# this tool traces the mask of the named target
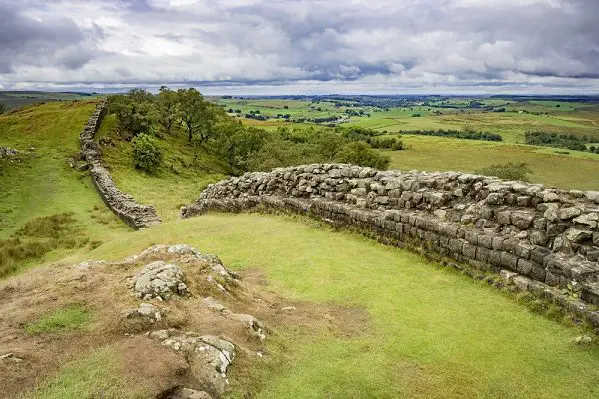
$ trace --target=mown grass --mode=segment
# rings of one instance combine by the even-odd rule
[[[326,330],[313,333],[291,326],[277,331],[267,342],[269,359],[274,358],[279,361],[256,364],[256,371],[235,390],[237,397],[242,397],[247,388],[258,389],[260,398],[395,398],[399,397],[422,398],[586,398],[598,396],[599,351],[596,347],[580,348],[570,341],[582,333],[579,329],[557,323],[532,312],[508,295],[447,269],[443,269],[409,252],[386,246],[353,234],[333,231],[313,222],[304,222],[295,218],[245,214],[237,215],[216,214],[164,224],[148,230],[127,234],[127,240],[117,239],[106,243],[85,256],[100,259],[118,259],[156,243],[190,243],[204,252],[217,253],[228,267],[238,270],[252,268],[261,270],[269,282],[269,288],[293,300],[331,303],[366,309],[371,321],[361,327],[363,334],[344,338]],[[236,381],[235,366],[230,380]]]
[[[37,320],[26,325],[24,330],[29,334],[53,333],[77,330],[84,328],[91,322],[91,315],[87,309],[81,304],[70,304],[44,315]]]

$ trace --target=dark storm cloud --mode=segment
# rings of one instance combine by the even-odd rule
[[[70,19],[61,17],[38,20],[23,14],[26,9],[14,3],[0,4],[0,73],[8,73],[19,67],[30,65],[39,66],[46,64],[71,69],[77,69],[93,58],[93,53],[79,47],[84,40],[84,35],[80,28]]]
[[[332,1],[262,0],[170,0],[89,0],[85,2],[59,0],[52,2],[26,1],[0,6],[0,85],[12,85],[19,82],[78,84],[139,84],[200,82],[204,84],[279,85],[313,82],[334,85],[356,84],[395,87],[503,87],[578,87],[586,85],[599,91],[599,0],[377,0]],[[28,70],[31,65],[54,68],[50,79],[46,71]],[[61,68],[77,72],[64,73]]]

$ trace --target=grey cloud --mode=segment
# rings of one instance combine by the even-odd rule
[[[49,16],[41,21],[26,16],[24,12],[33,7],[29,1],[0,8],[0,83],[21,78],[21,65],[48,64],[82,72],[76,83],[98,82],[105,84],[147,82],[221,84],[265,84],[278,85],[309,81],[330,83],[372,81],[413,87],[439,84],[495,87],[512,84],[517,87],[537,84],[558,85],[599,79],[599,24],[595,21],[599,11],[599,0],[478,1],[449,0],[313,1],[279,0],[234,1],[202,0],[189,6],[173,7],[163,0],[89,0],[88,5],[107,17],[84,29],[63,16],[65,7],[80,3],[64,1],[44,4],[40,14]],[[89,8],[78,8],[72,19],[93,17]],[[95,49],[96,43],[107,51]],[[69,76],[61,79],[68,85]]]
[[[22,66],[30,65],[39,66],[49,64],[74,69],[80,67],[93,58],[93,53],[84,48],[80,47],[85,38],[83,32],[72,20],[63,17],[45,19],[41,21],[27,16],[23,14],[24,9],[14,3],[8,5],[0,5],[0,63],[0,72],[8,73]]]

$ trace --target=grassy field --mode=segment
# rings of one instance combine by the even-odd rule
[[[250,214],[232,215],[214,214],[186,220],[177,219],[178,206],[192,201],[206,184],[219,178],[228,170],[204,149],[183,146],[184,137],[161,140],[166,152],[166,167],[153,177],[132,169],[129,143],[110,140],[115,133],[115,120],[109,116],[98,136],[108,143],[102,148],[117,184],[142,202],[155,204],[165,223],[143,231],[131,231],[105,208],[91,184],[88,174],[70,168],[67,161],[78,149],[78,134],[95,106],[88,102],[47,104],[0,117],[0,144],[26,151],[33,145],[32,156],[22,164],[12,164],[0,175],[0,208],[3,221],[0,239],[8,237],[35,217],[69,212],[96,245],[53,252],[37,262],[57,261],[68,264],[90,259],[117,260],[155,244],[187,242],[204,252],[217,253],[226,265],[237,271],[259,271],[269,283],[265,288],[294,301],[335,304],[368,314],[347,323],[359,323],[354,334],[341,336],[338,331],[289,325],[276,331],[267,339],[267,355],[248,373],[232,368],[233,395],[241,398],[250,390],[262,398],[532,398],[598,398],[599,350],[596,346],[582,347],[570,342],[585,330],[534,313],[511,296],[436,265],[406,251],[382,245],[351,233],[334,231],[315,222],[299,218]],[[527,161],[534,172],[533,180],[570,187],[597,188],[593,179],[599,170],[597,157],[583,153],[560,156],[530,147],[416,136],[403,138],[411,149],[392,153],[394,168],[436,170],[472,170],[496,162]],[[105,386],[107,396],[115,396],[127,382],[119,373],[119,359],[107,346],[64,366],[55,377],[42,382],[34,398],[83,397]],[[84,330],[91,318],[85,309],[73,305],[41,317],[28,327],[32,332]]]
[[[523,143],[525,131],[541,130],[549,132],[574,134],[582,136],[596,137],[599,142],[599,105],[591,103],[564,102],[545,100],[515,101],[496,99],[479,99],[480,104],[497,107],[504,107],[508,112],[485,112],[481,110],[467,107],[472,99],[458,99],[447,102],[459,108],[437,108],[431,105],[443,105],[433,101],[423,106],[399,107],[379,111],[373,107],[351,107],[350,110],[362,110],[371,116],[352,117],[348,125],[362,126],[382,131],[395,132],[402,130],[460,129],[469,128],[479,131],[501,134],[505,143]],[[342,115],[346,107],[335,107],[334,103],[323,101],[314,104],[309,100],[244,98],[234,98],[230,99],[212,98],[214,102],[223,105],[225,109],[242,110],[242,116],[251,111],[260,110],[261,114],[270,118],[276,118],[277,114],[290,114],[292,118],[315,118]],[[262,126],[277,126],[287,124],[282,119],[259,121],[242,118],[243,123]],[[412,117],[419,113],[421,117]]]
[[[555,149],[520,145],[510,145],[468,140],[461,140],[449,138],[414,136],[404,135],[401,140],[407,145],[408,149],[404,151],[388,151],[384,153],[391,158],[390,169],[410,170],[441,171],[450,170],[470,172],[495,164],[500,164],[509,162],[518,163],[524,162],[528,164],[533,173],[530,177],[531,181],[566,189],[599,190],[599,154],[592,154],[585,152],[571,151],[566,155],[557,154]]]
[[[269,281],[268,288],[295,300],[338,304],[366,309],[371,321],[359,327],[361,334],[342,338],[331,332],[314,333],[289,326],[268,343],[270,356],[283,358],[274,364],[267,362],[255,371],[254,378],[246,383],[260,387],[260,398],[393,398],[402,397],[425,398],[586,398],[599,396],[597,385],[599,350],[579,348],[569,341],[581,332],[530,312],[511,297],[449,270],[440,268],[408,252],[385,246],[353,234],[334,232],[320,226],[290,218],[255,215],[220,215],[216,214],[165,224],[151,229],[127,234],[127,239],[116,239],[87,254],[86,258],[118,259],[155,243],[189,242],[204,252],[217,253],[227,265],[237,270],[259,269]]]

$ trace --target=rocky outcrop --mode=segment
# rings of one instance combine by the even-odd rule
[[[120,191],[116,186],[110,174],[103,163],[101,150],[99,145],[94,139],[103,118],[107,112],[107,105],[106,101],[101,101],[97,106],[80,136],[80,141],[82,156],[88,164],[94,185],[103,200],[112,211],[127,224],[136,229],[149,227],[160,223],[160,219],[157,215],[154,207],[150,205],[142,205],[137,203],[131,196]]]
[[[599,305],[599,192],[563,191],[537,184],[501,180],[497,178],[453,172],[379,171],[373,169],[341,164],[313,164],[274,170],[270,172],[248,173],[240,177],[230,178],[208,187],[193,205],[182,208],[181,215],[186,218],[212,210],[234,212],[261,207],[305,213],[334,224],[353,226],[374,235],[384,242],[404,246],[417,246],[480,269],[498,272],[504,270],[517,274],[530,281],[541,285],[536,288],[557,287],[565,289],[574,281],[582,290],[582,298],[588,303]]]
[[[189,293],[184,280],[184,274],[178,266],[161,261],[155,261],[145,266],[133,279],[133,287],[135,294],[138,298],[146,300],[156,298],[162,300],[167,300],[174,296],[185,296]]]
[[[148,333],[148,337],[160,341],[161,346],[182,354],[188,360],[193,376],[201,382],[199,383],[212,393],[220,397],[226,390],[228,385],[227,372],[230,364],[234,361],[236,354],[234,345],[230,342],[212,335],[202,335],[192,332],[182,332],[172,329],[168,330],[159,330]]]

